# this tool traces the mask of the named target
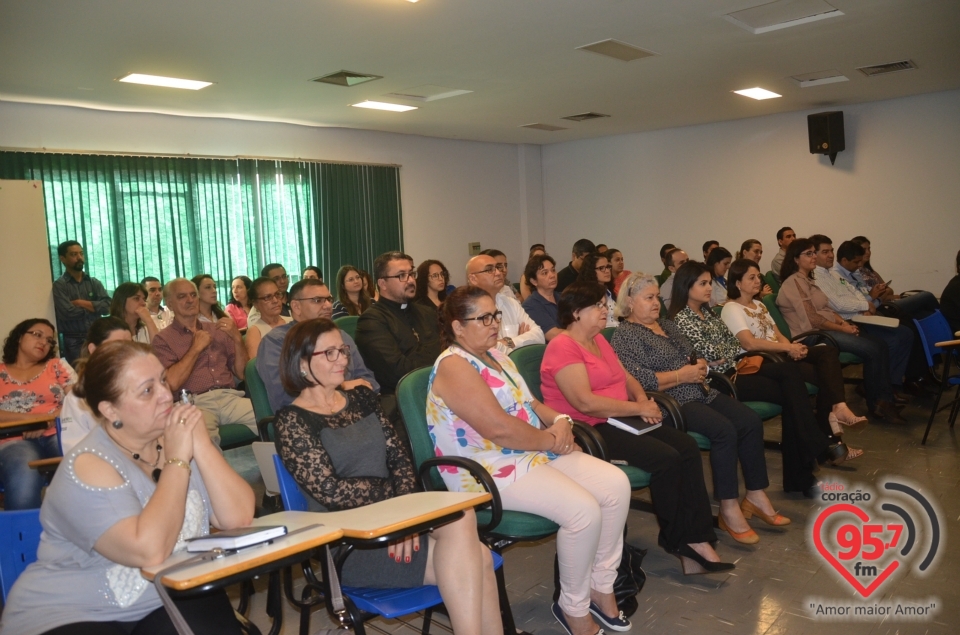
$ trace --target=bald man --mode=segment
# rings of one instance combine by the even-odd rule
[[[534,344],[545,344],[545,338],[542,330],[527,314],[518,301],[501,293],[505,279],[505,265],[497,263],[496,258],[486,255],[479,255],[469,260],[466,267],[467,283],[484,289],[495,301],[497,308],[502,314],[497,345],[498,350],[508,354],[515,349]]]

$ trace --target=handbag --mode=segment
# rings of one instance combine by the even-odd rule
[[[745,356],[739,360],[736,366],[736,374],[748,375],[755,374],[759,371],[764,358],[761,356]]]
[[[621,562],[618,568],[613,590],[617,603],[618,608],[627,617],[632,616],[638,609],[638,603],[637,596],[645,584],[646,576],[642,568],[642,561],[648,550],[632,546],[624,538]],[[555,555],[554,568],[554,587],[553,602],[559,600],[560,590],[559,569],[558,560]]]

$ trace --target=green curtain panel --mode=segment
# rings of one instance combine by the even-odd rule
[[[384,251],[403,250],[399,168],[251,159],[208,159],[11,152],[0,152],[0,178],[41,180],[43,184],[53,276],[63,273],[56,251],[58,243],[74,238],[83,244],[87,254],[87,271],[102,281],[109,292],[122,282],[150,275],[165,280],[207,273],[217,281],[222,304],[229,299],[230,280],[239,274],[255,278],[264,264],[281,262],[296,281],[306,265],[318,265],[332,284],[338,267],[348,263],[370,271],[374,258]]]

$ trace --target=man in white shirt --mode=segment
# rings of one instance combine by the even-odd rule
[[[665,306],[669,309],[675,276],[677,270],[681,266],[689,261],[689,257],[686,252],[678,248],[676,248],[667,252],[665,256],[666,267],[670,271],[670,275],[660,287],[660,296],[663,300]]]
[[[496,249],[487,249],[480,252],[480,255],[486,255],[494,258],[498,266],[502,265],[503,269],[503,276],[504,280],[503,285],[499,292],[501,294],[519,301],[515,291],[509,280],[509,272],[507,258],[505,254],[501,251]]]
[[[141,281],[147,292],[146,304],[151,316],[160,331],[170,325],[174,319],[174,313],[169,309],[161,305],[163,292],[163,286],[159,278],[148,276]]]
[[[506,267],[496,262],[495,258],[487,255],[479,255],[469,260],[466,267],[467,283],[481,288],[488,292],[495,301],[498,309],[502,314],[497,345],[498,350],[508,354],[517,348],[534,344],[545,344],[545,339],[542,329],[530,318],[517,300],[499,293],[504,285]]]
[[[816,261],[815,278],[816,284],[827,297],[831,308],[846,320],[858,315],[876,315],[876,310],[869,296],[865,296],[852,284],[834,268],[835,257],[831,239],[823,235],[810,236],[816,250]],[[902,387],[913,344],[913,336],[910,330],[902,325],[894,328],[868,324],[857,324],[861,332],[878,338],[884,341],[889,349],[890,369],[890,380],[896,393],[899,393]],[[900,400],[903,396],[896,394]]]

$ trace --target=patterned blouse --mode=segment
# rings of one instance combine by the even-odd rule
[[[42,371],[33,378],[23,382],[18,381],[9,374],[6,364],[0,362],[0,410],[24,414],[49,414],[58,411],[62,406],[68,389],[76,380],[76,375],[72,367],[62,358],[51,358],[46,364]],[[21,435],[0,440],[0,444],[12,442],[22,439]],[[56,435],[56,429],[52,427],[45,431],[44,436]]]
[[[438,366],[443,360],[453,355],[460,356],[469,362],[480,375],[506,413],[536,428],[540,428],[540,422],[532,407],[533,396],[512,360],[506,355],[495,349],[487,351],[500,365],[503,373],[485,365],[481,360],[457,346],[451,346],[437,359],[430,377],[426,412],[429,432],[434,443],[437,456],[454,455],[475,460],[490,473],[501,491],[535,467],[552,461],[558,456],[550,452],[515,450],[504,448],[482,437],[477,431],[450,409],[432,389]],[[448,488],[453,491],[483,492],[482,486],[466,472],[453,467],[440,467],[440,473]]]
[[[411,460],[399,439],[393,425],[381,411],[377,394],[365,387],[358,387],[344,393],[348,402],[341,411],[330,415],[318,414],[293,405],[281,409],[276,418],[277,450],[294,479],[325,507],[332,511],[356,508],[416,491],[416,480]],[[372,415],[378,419],[386,442],[386,476],[348,476],[338,473],[330,454],[324,446],[324,438],[330,439],[336,435],[325,435],[326,431],[348,429]],[[364,449],[353,449],[359,453]]]
[[[627,321],[622,322],[620,327],[614,333],[611,343],[624,367],[642,386],[645,390],[660,390],[656,372],[673,372],[689,364],[689,354],[695,351],[693,346],[672,321],[660,318],[659,323],[668,337],[657,334],[645,326]],[[664,391],[682,404],[693,401],[708,403],[712,402],[718,394],[714,389],[706,388],[699,384],[684,383]]]
[[[706,359],[709,364],[723,360],[721,364],[713,368],[719,372],[725,372],[736,366],[736,358],[742,351],[739,341],[730,331],[722,320],[715,314],[713,310],[706,307],[702,309],[703,318],[699,317],[688,305],[675,316],[674,320],[679,331],[690,340],[699,357]]]

